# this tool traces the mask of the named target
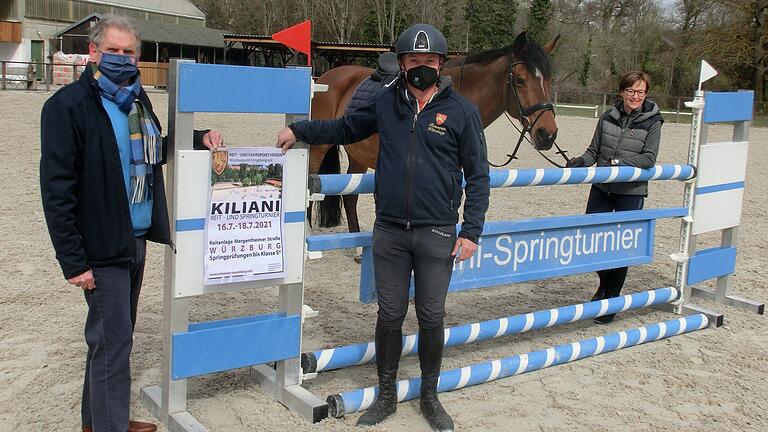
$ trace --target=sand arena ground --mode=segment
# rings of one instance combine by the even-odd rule
[[[461,431],[561,431],[764,430],[768,421],[768,336],[765,317],[699,300],[702,305],[725,313],[727,325],[442,395],[441,399]],[[79,431],[79,407],[85,348],[82,333],[86,308],[82,293],[64,281],[49,241],[40,202],[38,178],[40,109],[51,93],[0,92],[0,117],[3,127],[1,181],[0,265],[3,270],[0,318],[0,430],[28,431]],[[212,431],[356,431],[357,415],[310,425],[274,401],[250,380],[245,369],[190,380],[189,410]],[[353,251],[335,251],[306,265],[306,302],[321,314],[306,324],[304,350],[372,340],[376,306],[357,303],[358,265],[352,261]],[[449,295],[446,325],[456,325],[586,301],[596,288],[596,275],[588,274]],[[767,128],[751,130],[751,144],[734,292],[745,297],[768,301],[765,252],[768,175]],[[669,319],[671,315],[651,309],[625,313],[607,327],[586,322],[445,350],[444,370]],[[133,417],[152,418],[139,402],[139,388],[160,382],[163,247],[150,245],[133,352]],[[561,186],[492,190],[488,221],[583,213],[589,186]],[[283,120],[276,116],[230,115],[198,115],[197,127],[220,128],[230,146],[271,146]],[[191,319],[199,321],[267,312],[276,309],[276,288],[209,296],[192,302]],[[667,256],[678,248],[679,221],[665,220],[658,224],[654,263],[630,269],[625,292],[669,286],[673,284],[674,266]],[[376,383],[373,366],[362,366],[323,374],[305,385],[319,397]],[[559,143],[577,155],[588,145],[596,120],[560,116]],[[658,163],[684,163],[689,133],[688,125],[666,123]],[[397,415],[374,430],[418,432],[429,429],[418,413],[417,401],[401,403]],[[502,118],[486,130],[492,161],[501,161],[517,132]],[[646,208],[676,206],[681,203],[682,183],[659,182],[652,184]],[[546,164],[530,147],[524,147],[515,167],[542,167]],[[370,196],[362,196],[359,207],[363,231],[372,227],[373,204]],[[150,95],[163,124],[167,125],[167,96],[161,92]],[[418,375],[418,359],[411,357],[403,359],[400,378]],[[710,127],[711,139],[730,139],[730,127]],[[412,307],[405,325],[406,333],[417,330]],[[705,236],[700,246],[714,245],[718,236]]]

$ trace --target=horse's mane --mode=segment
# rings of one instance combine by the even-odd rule
[[[495,60],[503,56],[512,57],[524,63],[529,72],[533,73],[538,69],[543,75],[545,79],[550,79],[552,75],[552,64],[549,56],[544,50],[541,45],[533,41],[528,41],[523,33],[517,38],[513,44],[500,48],[493,49],[469,55],[463,61],[464,64],[484,64]],[[460,58],[455,58],[447,62],[445,66],[459,66],[462,62]]]

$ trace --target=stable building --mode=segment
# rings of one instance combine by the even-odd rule
[[[114,14],[125,15],[159,27],[194,29],[200,33],[206,33],[206,15],[189,0],[5,0],[0,3],[0,60],[18,62],[42,62],[61,49],[65,37],[60,33],[94,14]],[[183,41],[177,41],[179,46],[168,46],[168,57],[187,56],[182,52],[176,53]],[[36,68],[36,78],[41,79],[43,75],[43,68]],[[189,57],[196,58],[196,53],[192,53]],[[223,50],[223,38],[219,45]],[[82,45],[73,42],[73,47]],[[162,53],[158,52],[153,59],[158,57]],[[159,46],[151,41],[155,48]],[[194,33],[191,29],[186,33]]]
[[[199,63],[222,63],[224,59],[225,47],[223,35],[226,31],[197,26],[160,24],[139,18],[134,18],[140,31],[141,45],[139,64],[142,74],[142,81],[145,85],[166,86],[168,63],[171,58],[181,58],[192,59]],[[54,35],[61,51],[67,54],[88,55],[89,31],[101,18],[101,14],[93,13],[58,32]]]

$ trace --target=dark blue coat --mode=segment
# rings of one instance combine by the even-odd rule
[[[111,121],[102,104],[100,93],[90,67],[86,67],[79,80],[59,90],[45,102],[41,115],[41,145],[40,182],[43,206],[49,233],[65,278],[75,277],[93,267],[131,262],[135,241],[117,144]],[[147,240],[168,244],[171,240],[162,169],[161,165],[154,165],[152,193],[153,199],[152,223],[146,235]],[[153,107],[143,89],[138,97],[151,112]],[[201,139],[205,131],[195,131],[195,148],[203,148]],[[156,116],[152,113],[156,124],[160,125]]]
[[[458,223],[458,212],[462,199],[462,169],[466,183],[466,202],[464,208],[464,220],[459,236],[475,241],[481,234],[489,199],[489,172],[483,128],[477,107],[453,91],[449,78],[441,78],[438,86],[439,90],[421,112],[417,114],[417,101],[408,92],[402,80],[396,84],[381,90],[371,103],[341,118],[330,120],[305,121],[292,124],[291,128],[298,139],[311,144],[348,144],[358,142],[378,132],[380,141],[375,186],[376,215],[378,219],[409,226],[442,225]]]

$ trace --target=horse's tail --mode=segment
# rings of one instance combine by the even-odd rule
[[[317,211],[319,227],[324,228],[337,226],[341,224],[342,199],[338,194],[333,196],[326,196],[323,200],[318,202]],[[341,172],[340,157],[340,150],[339,146],[334,146],[326,152],[319,169],[319,174],[338,174]]]

